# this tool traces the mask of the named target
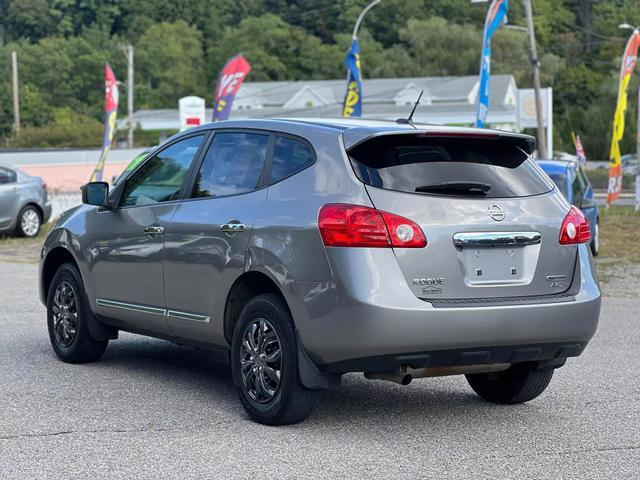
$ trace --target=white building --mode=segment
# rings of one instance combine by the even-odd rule
[[[477,97],[479,84],[478,75],[457,77],[430,77],[365,79],[363,86],[363,117],[368,118],[395,120],[408,115],[420,92],[424,91],[421,103],[413,117],[416,122],[455,125],[471,125],[475,123]],[[280,117],[341,117],[342,103],[346,86],[346,80],[281,81],[273,82],[245,82],[234,101],[231,119]],[[518,89],[513,75],[492,75],[489,113],[487,119],[488,126],[514,131],[517,127],[517,113]],[[177,109],[141,110],[134,113],[134,122],[144,130],[179,130],[179,114]],[[119,128],[126,128],[126,117],[119,119]],[[212,119],[211,109],[206,110],[206,120]]]

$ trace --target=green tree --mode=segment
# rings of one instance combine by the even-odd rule
[[[205,85],[203,73],[203,61],[202,34],[195,28],[180,20],[172,23],[165,22],[153,25],[141,36],[136,46],[138,74],[142,82],[138,87],[138,108],[160,108],[169,106],[175,108],[179,98],[191,94],[204,95]]]

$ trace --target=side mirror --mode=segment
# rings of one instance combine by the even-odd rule
[[[108,208],[108,201],[109,185],[105,182],[91,182],[82,186],[82,203]]]

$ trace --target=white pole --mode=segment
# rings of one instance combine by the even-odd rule
[[[134,99],[134,49],[132,45],[128,45],[127,48],[127,99],[128,121],[128,148],[134,148],[134,126],[133,121]]]
[[[17,137],[20,133],[20,122],[19,99],[19,93],[18,72],[17,55],[16,51],[12,51],[11,57],[12,67],[12,81],[13,99],[14,121],[14,130]]]
[[[553,157],[553,89],[550,87],[546,88],[547,98],[547,148],[548,156],[551,160]]]

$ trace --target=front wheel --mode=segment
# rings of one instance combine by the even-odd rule
[[[311,412],[317,400],[319,391],[305,388],[301,383],[298,372],[297,345],[293,321],[287,307],[278,295],[266,294],[251,299],[244,307],[234,329],[231,352],[231,363],[234,383],[240,400],[247,413],[256,422],[269,425],[281,425],[297,423],[305,419]]]
[[[527,402],[539,396],[549,386],[554,370],[550,368],[538,369],[538,362],[529,362],[514,365],[505,371],[497,372],[466,375],[467,381],[475,392],[484,399],[491,402],[501,404],[514,404]]]
[[[90,336],[87,317],[90,313],[87,299],[80,274],[75,265],[68,263],[62,265],[56,273],[49,288],[47,299],[47,318],[50,341],[57,356],[62,360],[69,363],[82,363],[96,361],[102,356],[108,344],[108,340],[95,340]]]

